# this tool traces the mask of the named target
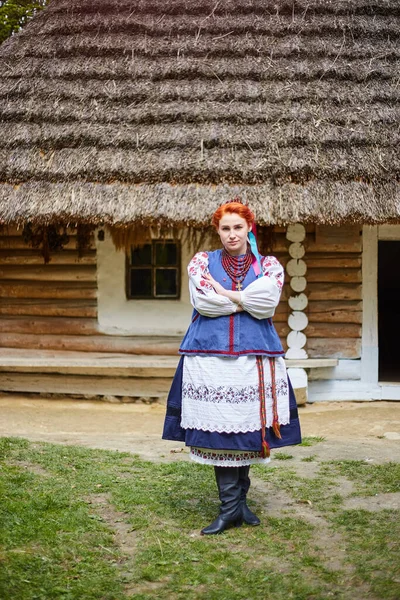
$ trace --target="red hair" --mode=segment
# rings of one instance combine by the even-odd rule
[[[248,206],[244,205],[237,197],[233,200],[229,201],[218,208],[215,212],[212,218],[212,224],[216,230],[218,229],[219,223],[222,217],[226,214],[236,214],[245,220],[250,227],[254,221],[255,217],[253,213]]]

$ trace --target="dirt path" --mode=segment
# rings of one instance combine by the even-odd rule
[[[82,445],[82,446],[133,452],[146,459],[159,461],[188,460],[183,444],[163,441],[161,437],[165,408],[158,404],[113,404],[93,401],[32,399],[19,395],[1,394],[0,399],[1,420],[0,425],[0,436],[13,436],[24,437],[30,440]],[[400,461],[400,402],[331,402],[307,405],[299,408],[303,436],[319,436],[325,438],[324,442],[311,447],[287,448],[298,460],[307,456],[314,455],[321,460],[340,459],[370,460],[380,462],[395,460]]]

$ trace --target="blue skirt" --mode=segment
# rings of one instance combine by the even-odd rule
[[[184,356],[181,356],[172,384],[167,401],[167,408],[162,438],[166,440],[185,442],[186,446],[223,450],[262,451],[262,445],[261,431],[241,433],[222,433],[205,431],[194,429],[182,429],[181,424],[182,388],[183,366]],[[281,439],[276,436],[271,427],[266,430],[266,437],[270,448],[277,448],[301,443],[301,434],[297,406],[292,386],[289,380],[290,423],[280,427]]]

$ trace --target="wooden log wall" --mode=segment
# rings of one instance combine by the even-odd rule
[[[50,263],[45,265],[39,251],[31,248],[23,242],[21,230],[10,228],[0,233],[0,347],[9,348],[138,354],[176,354],[180,340],[172,338],[148,339],[105,335],[98,331],[97,312],[96,254],[94,245],[79,259],[73,232],[67,246],[60,252],[52,253]],[[362,240],[359,227],[317,227],[307,225],[306,253],[308,306],[306,310],[309,322],[305,332],[307,336],[307,350],[309,357],[359,358],[361,350],[362,297],[361,292],[361,262]],[[285,347],[289,331],[288,318],[290,312],[287,301],[290,294],[288,275],[281,301],[273,320]],[[274,233],[274,253],[284,266],[289,259],[287,250],[289,244],[283,227],[276,227]]]
[[[87,336],[97,333],[97,305],[96,254],[94,244],[79,257],[76,245],[76,237],[73,232],[69,232],[69,242],[61,252],[51,252],[51,263],[45,264],[39,250],[32,248],[23,241],[21,228],[3,228],[0,234],[0,347],[36,349],[40,348],[53,349],[69,349],[68,338],[72,336]]]
[[[79,257],[74,232],[70,232],[70,240],[63,250],[51,253],[51,260],[49,264],[45,264],[39,251],[28,246],[22,239],[22,231],[15,228],[8,228],[0,231],[0,348],[11,348],[24,350],[63,351],[91,352],[125,354],[163,354],[176,356],[179,347],[180,339],[169,337],[154,338],[106,335],[99,331],[97,317],[97,284],[95,243]]]
[[[361,357],[362,296],[362,239],[360,226],[333,227],[308,225],[307,230],[305,261],[307,265],[307,287],[304,293],[310,298],[306,312],[310,323],[304,332],[307,337],[307,351],[310,358],[333,358],[356,359]],[[282,296],[282,300],[274,318],[275,325],[286,349],[286,337],[290,330],[287,322],[290,311],[287,302],[290,292],[288,284],[291,279],[287,276]],[[284,266],[289,259],[287,252],[289,243],[285,237],[285,229],[276,227],[274,235],[274,253]]]

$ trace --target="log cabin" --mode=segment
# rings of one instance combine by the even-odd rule
[[[121,399],[165,397],[177,362],[177,349],[191,317],[186,266],[194,250],[216,244],[209,226],[211,215],[220,203],[239,195],[256,213],[261,245],[285,265],[286,283],[274,320],[287,352],[287,361],[300,401],[400,399],[400,369],[398,357],[400,284],[400,111],[400,4],[395,0],[176,0],[51,0],[49,6],[0,48],[0,390],[110,396]]]

